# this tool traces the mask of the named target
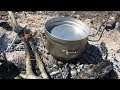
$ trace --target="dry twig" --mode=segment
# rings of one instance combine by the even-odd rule
[[[24,43],[26,54],[26,74],[20,74],[21,77],[25,79],[42,79],[42,78],[35,75],[32,70],[32,65],[31,64],[30,57],[29,46],[28,48],[29,43],[28,42],[31,36],[31,33],[27,31],[24,31],[24,33],[20,33],[25,35],[17,35],[21,38],[23,38],[21,39],[25,42]],[[30,44],[34,53],[37,63],[38,66],[42,76],[44,79],[48,79],[48,76],[45,70],[44,66],[40,57],[38,53],[36,48],[32,42],[30,40]],[[9,14],[13,22],[13,25],[17,32],[18,31],[20,30],[20,27],[17,22],[12,12],[13,11],[8,11]],[[25,29],[24,27],[23,31]],[[25,37],[22,37],[23,36]]]
[[[8,13],[10,17],[12,20],[12,22],[14,29],[18,29],[18,25],[19,26],[16,20],[12,11],[8,11]]]
[[[26,53],[26,74],[20,74],[21,77],[25,79],[42,79],[39,77],[35,76],[35,75],[32,70],[32,67],[30,58],[30,54],[29,47],[27,42],[24,42],[25,49]]]
[[[46,72],[42,61],[38,53],[37,49],[33,43],[31,39],[29,42],[31,46],[34,53],[37,64],[43,78],[45,79],[49,79],[49,78]]]

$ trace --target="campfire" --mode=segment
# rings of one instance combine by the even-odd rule
[[[101,79],[118,78],[119,71],[119,67],[118,69],[115,67],[119,66],[119,62],[117,62],[117,54],[120,54],[119,50],[115,50],[106,48],[106,44],[102,41],[102,37],[105,37],[103,33],[104,32],[108,32],[112,26],[108,25],[107,24],[109,20],[114,18],[111,18],[112,12],[108,12],[108,18],[97,28],[97,27],[93,21],[92,23],[91,21],[88,25],[89,19],[84,20],[84,23],[89,26],[90,23],[92,24],[91,25],[92,31],[97,32],[94,34],[92,33],[90,39],[85,45],[84,51],[79,55],[75,58],[73,58],[69,60],[64,60],[64,58],[57,57],[57,58],[48,49],[46,45],[47,39],[48,37],[46,38],[45,28],[40,28],[41,26],[37,25],[33,25],[36,24],[34,22],[40,23],[38,18],[33,15],[36,20],[35,22],[34,19],[30,18],[28,18],[27,24],[23,25],[25,24],[20,23],[21,18],[16,20],[15,14],[17,14],[12,12],[13,11],[8,11],[7,14],[8,19],[6,20],[1,20],[0,25],[0,31],[1,29],[0,38],[0,43],[1,41],[0,48],[0,78],[3,79]],[[23,12],[24,17],[22,22],[27,22],[24,19],[26,14],[27,13]],[[69,44],[70,49],[73,49],[73,46]],[[35,28],[40,29],[38,28],[42,29],[44,30],[35,30]],[[69,53],[72,58],[72,54],[76,54],[74,53]],[[118,53],[116,54],[112,55],[110,54],[113,53]],[[48,22],[46,21],[53,18],[49,18],[45,21]],[[34,30],[31,26],[32,24],[34,28]],[[115,23],[119,23],[115,21],[113,24]],[[101,43],[97,42],[101,40]],[[51,50],[55,53],[56,51]],[[41,15],[41,12],[38,13]],[[106,27],[104,26],[106,23]],[[97,30],[93,30],[93,29],[97,29]],[[77,39],[80,37],[76,37]],[[60,50],[58,49],[56,48],[56,50]],[[110,51],[111,53],[107,52]],[[45,25],[44,23],[43,26]],[[118,27],[117,25],[116,28]],[[111,35],[112,37],[112,32]],[[108,37],[109,39],[109,34]],[[97,37],[98,39],[95,38]],[[28,16],[29,17],[29,13]]]

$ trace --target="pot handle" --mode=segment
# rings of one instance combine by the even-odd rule
[[[89,37],[94,37],[98,34],[99,30],[98,29],[97,34],[93,35],[89,35],[88,39],[88,41],[95,42],[99,41],[100,40],[102,36],[104,31],[106,30],[104,28],[101,32],[101,33],[100,37],[96,40],[93,40],[89,39]]]
[[[66,53],[66,55],[72,54],[76,54],[78,52],[74,51],[63,50],[61,51]]]
[[[99,32],[101,32],[101,33],[100,37],[96,40],[90,40],[88,37],[88,41],[96,42],[100,40],[102,36],[104,31],[106,30],[104,29],[101,31],[100,30],[102,26],[106,23],[112,14],[113,11],[110,11],[108,14],[108,18],[100,25],[99,29],[98,29],[96,34],[90,35],[88,36],[91,37],[89,36],[94,37],[99,34],[97,33]]]

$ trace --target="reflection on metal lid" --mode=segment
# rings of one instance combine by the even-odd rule
[[[64,40],[79,40],[85,36],[85,33],[83,32],[83,28],[77,27],[73,25],[67,24],[61,24],[63,25],[59,25],[55,27],[51,30],[51,34],[57,38]]]

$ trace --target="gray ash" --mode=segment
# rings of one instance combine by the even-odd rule
[[[99,44],[100,48],[96,46],[94,45],[96,44],[90,44],[88,43],[85,50],[81,56],[76,59],[74,59],[69,62],[62,62],[62,64],[59,64],[57,60],[51,55],[48,53],[45,47],[45,34],[43,31],[42,33],[37,35],[35,38],[35,42],[37,43],[37,47],[40,53],[45,53],[47,62],[45,63],[45,67],[48,74],[52,79],[89,79],[104,78],[111,79],[111,77],[115,77],[113,72],[111,71],[120,71],[119,65],[120,65],[117,61],[119,60],[115,59],[108,60],[108,61],[112,61],[113,65],[114,63],[113,68],[111,63],[106,62],[107,61],[102,59],[103,55],[106,55],[109,51],[107,47],[106,46],[106,42],[102,42]],[[100,14],[105,20],[107,11],[105,12],[88,12],[76,11],[72,12],[68,11],[55,11],[57,12],[51,11],[42,11],[42,13],[34,12],[25,12],[25,14],[29,14],[28,16],[37,14],[53,16],[53,14],[57,16],[64,16],[77,17],[82,20],[83,19],[84,21],[85,17],[95,19],[95,21],[100,23],[102,19],[100,19]],[[3,52],[11,42],[13,38],[14,37],[5,38],[9,36],[6,32],[11,32],[11,27],[8,26],[7,23],[1,23],[3,29],[6,29],[5,33],[4,32],[0,34],[0,48],[1,52]],[[25,62],[22,57],[18,59],[10,61],[16,66],[17,66],[20,71],[25,71]],[[24,51],[24,46],[21,45],[19,48],[14,50],[14,46],[15,48],[20,42],[19,43],[15,43],[8,52],[19,51]],[[100,65],[102,66],[105,66],[99,69],[94,72],[94,67]],[[22,13],[23,12],[17,12],[16,14],[16,18],[21,18],[21,15],[18,15]],[[5,68],[1,68],[6,74],[10,75],[11,73],[10,74],[6,73],[6,72],[7,71],[2,69],[6,69],[6,66]],[[107,63],[109,64],[103,64],[101,65],[101,62]],[[17,74],[12,76],[12,78],[17,75],[19,74],[19,73]],[[120,50],[117,50],[117,53],[120,53]],[[3,17],[6,21],[6,17],[7,16]],[[35,73],[38,74],[40,74],[40,72]],[[0,16],[4,16],[5,15],[0,15]],[[45,24],[41,21],[43,24],[43,25]],[[43,17],[44,16],[40,17],[43,18]],[[110,24],[113,25],[113,23]],[[34,68],[37,69],[37,67]],[[75,16],[78,15],[80,16]],[[102,77],[99,76],[101,75]],[[39,31],[38,33],[40,33]],[[38,69],[37,71],[39,71]],[[27,19],[27,16],[26,17]],[[115,70],[112,70],[113,69]]]

